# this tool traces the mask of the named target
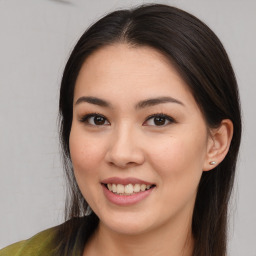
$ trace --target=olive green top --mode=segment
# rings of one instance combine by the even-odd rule
[[[80,218],[73,218],[64,223],[60,225],[46,230],[39,233],[32,237],[27,240],[21,241],[8,246],[0,250],[0,256],[54,256],[58,255],[79,256],[83,255],[84,246],[93,233],[96,228],[98,224],[98,217],[94,213],[89,216],[85,216]]]
[[[55,255],[54,251],[55,251],[53,242],[57,229],[57,227],[54,227],[41,232],[37,234],[31,238],[27,240],[21,241],[8,246],[1,250],[0,251],[0,256],[51,256]]]

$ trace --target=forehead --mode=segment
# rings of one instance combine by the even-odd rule
[[[134,47],[127,44],[116,43],[112,45],[103,47],[92,54],[86,59],[79,73],[75,88],[75,98],[84,94],[95,94],[99,97],[112,96],[113,98],[134,99],[143,97],[148,98],[158,96],[162,96],[181,97],[185,100],[193,101],[194,99],[188,87],[170,61],[170,60],[158,51],[150,47],[144,46]],[[112,95],[108,95],[110,91]]]
[[[170,73],[170,69],[174,69],[174,68],[168,59],[161,53],[155,49],[147,46],[134,46],[124,43],[116,43],[111,45],[105,46],[94,52],[86,59],[80,71],[80,74],[83,73],[87,75],[111,75],[113,76],[118,73],[118,75],[124,75],[128,74],[133,76],[140,75],[144,75],[155,74],[155,72],[160,72],[162,73],[166,71],[166,68]],[[178,77],[178,72],[174,72]]]

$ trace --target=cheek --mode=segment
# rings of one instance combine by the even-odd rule
[[[152,164],[159,177],[159,188],[161,192],[161,207],[163,207],[162,212],[169,212],[174,211],[178,212],[187,206],[190,210],[193,208],[199,182],[202,174],[204,150],[204,143],[198,143],[198,140],[189,140],[185,138],[182,140],[173,140],[163,143],[161,148],[160,146],[152,156]]]
[[[75,173],[81,175],[85,176],[88,175],[95,173],[95,170],[97,170],[97,166],[103,156],[103,152],[102,147],[99,147],[99,141],[98,141],[91,136],[86,136],[83,131],[79,131],[79,129],[73,128],[71,130],[69,143],[70,149],[71,158]]]
[[[87,136],[84,131],[76,127],[72,127],[70,135],[70,139],[69,142],[71,158],[73,166],[75,178],[79,188],[83,196],[90,205],[93,206],[95,201],[99,201],[96,196],[99,189],[99,178],[100,163],[103,156],[103,152],[102,147],[99,146],[97,139],[93,139],[93,136]]]
[[[201,175],[203,167],[205,157],[206,153],[206,138],[203,134],[201,137],[195,136],[183,135],[187,133],[182,133],[182,136],[172,137],[168,139],[162,141],[154,146],[154,150],[152,150],[150,158],[155,170],[158,170],[160,176],[163,176],[164,180],[170,180],[174,183],[179,180],[179,185],[183,178],[185,182],[189,182],[189,180],[198,179]]]

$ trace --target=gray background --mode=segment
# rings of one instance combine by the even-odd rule
[[[65,187],[59,153],[57,126],[58,92],[63,67],[72,47],[87,26],[108,12],[120,7],[129,7],[142,3],[147,3],[151,1],[101,0],[90,1],[86,0],[0,0],[0,173],[0,248],[19,240],[25,239],[42,230],[63,222],[63,212]],[[255,85],[256,51],[256,2],[248,0],[172,0],[157,2],[173,5],[192,13],[208,24],[220,38],[229,54],[235,70],[240,88],[243,113],[244,131],[234,195],[231,211],[229,243],[229,256],[256,256],[256,223],[255,219],[256,205],[256,179],[255,164],[256,126],[255,115],[256,105],[255,101],[256,89]]]

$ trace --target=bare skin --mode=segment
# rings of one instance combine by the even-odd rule
[[[228,120],[224,120],[218,129],[209,129],[199,108],[187,86],[170,62],[160,53],[150,47],[133,47],[121,43],[102,48],[94,53],[86,60],[81,69],[75,86],[73,116],[72,126],[70,136],[70,151],[76,179],[83,196],[100,219],[99,227],[84,249],[84,255],[97,256],[101,255],[134,256],[149,255],[160,256],[191,256],[194,246],[191,228],[193,211],[198,185],[203,171],[210,171],[213,167],[209,161],[221,162],[227,153],[232,136],[232,123]],[[137,179],[150,185],[149,194],[133,203],[117,203],[116,198],[116,193],[108,189],[104,180],[121,179]],[[122,197],[128,197],[120,192]]]

